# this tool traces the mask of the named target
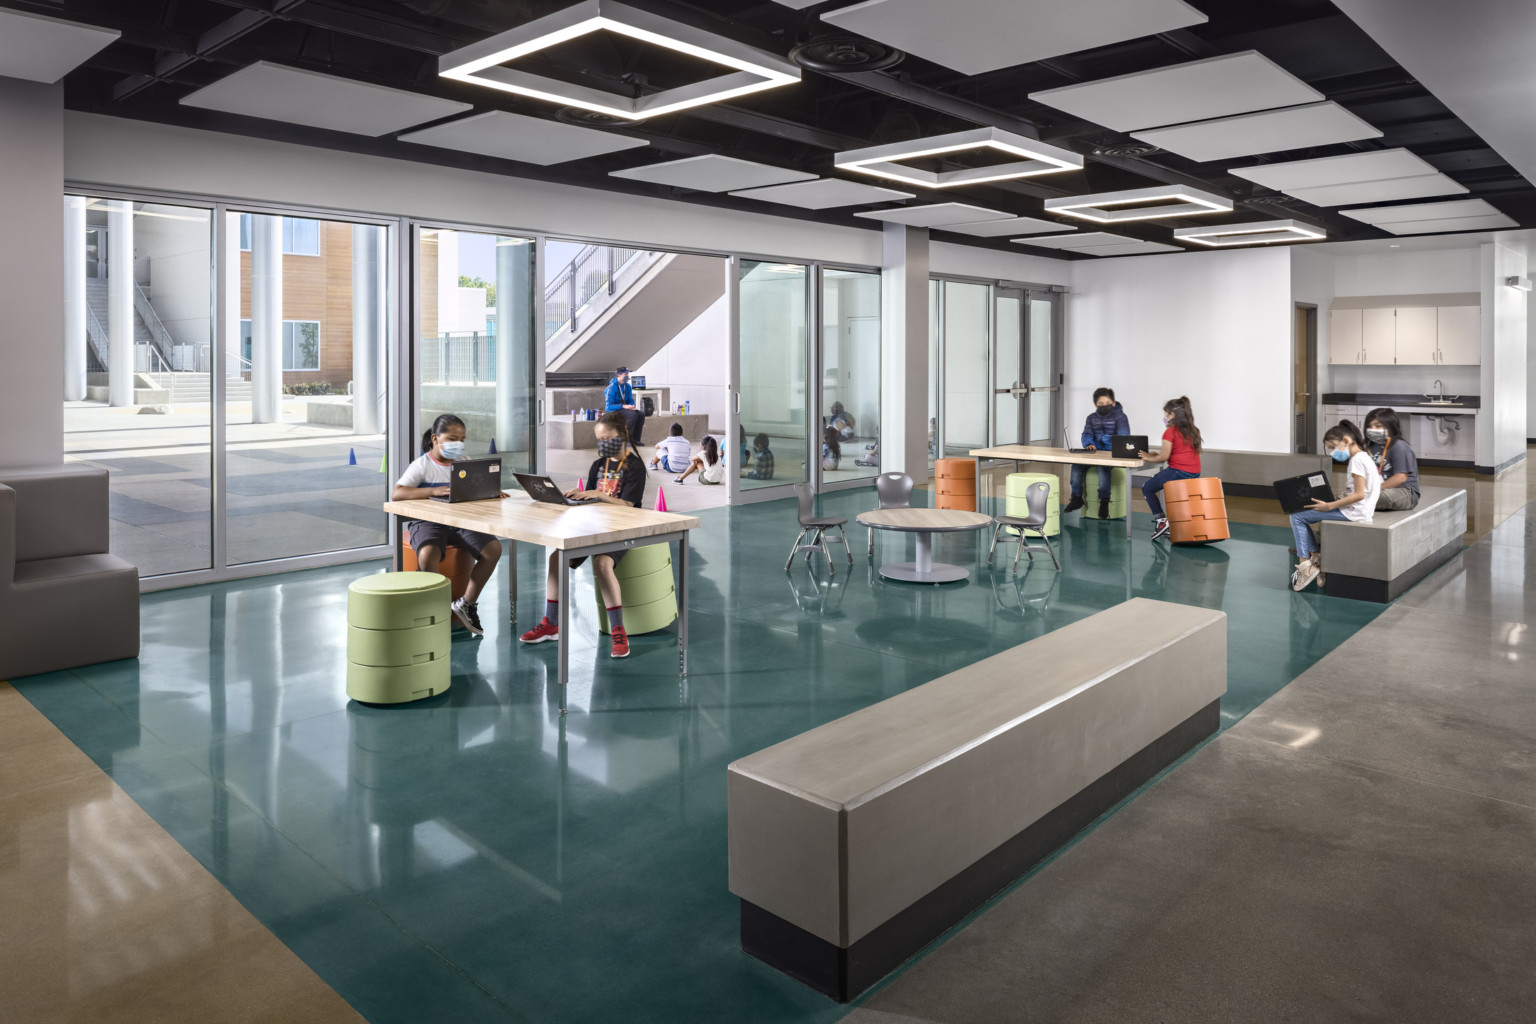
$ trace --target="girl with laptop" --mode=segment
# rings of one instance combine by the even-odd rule
[[[1310,507],[1290,516],[1299,563],[1291,577],[1292,589],[1299,592],[1321,577],[1322,569],[1320,555],[1315,549],[1311,524],[1329,520],[1368,523],[1373,519],[1382,485],[1382,476],[1366,447],[1366,440],[1352,421],[1344,420],[1324,433],[1324,447],[1330,458],[1339,463],[1347,463],[1347,474],[1350,484],[1350,491],[1331,503],[1314,499]]]
[[[1143,484],[1143,495],[1155,519],[1154,540],[1169,532],[1169,525],[1158,496],[1167,481],[1196,478],[1200,475],[1202,438],[1195,424],[1189,398],[1181,396],[1166,402],[1163,408],[1164,433],[1159,453],[1139,452],[1139,457],[1145,462],[1166,465]]]
[[[475,560],[464,595],[452,603],[451,610],[464,627],[475,636],[483,636],[484,631],[478,616],[477,603],[478,597],[493,574],[501,556],[502,546],[498,539],[483,533],[421,520],[412,520],[408,526],[410,543],[422,571],[436,573],[450,543],[466,550]],[[454,461],[464,458],[466,430],[463,420],[450,412],[438,416],[421,440],[422,454],[408,466],[393,488],[391,500],[398,501],[445,496],[450,492],[451,466]]]
[[[645,464],[631,440],[623,410],[606,411],[594,427],[599,455],[589,469],[586,486],[567,492],[567,497],[593,499],[604,503],[638,508],[642,506],[647,476]],[[622,550],[593,556],[594,575],[606,609],[611,629],[611,658],[628,657],[630,648],[623,622],[621,590],[614,569],[628,551]],[[558,594],[559,555],[551,552],[548,562],[545,615],[539,624],[519,637],[522,643],[529,644],[560,640]],[[571,560],[571,568],[579,567],[586,557]]]

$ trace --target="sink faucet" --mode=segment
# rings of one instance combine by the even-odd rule
[[[1433,384],[1437,389],[1437,397],[1443,400],[1444,398],[1443,382],[1439,379],[1433,380]]]

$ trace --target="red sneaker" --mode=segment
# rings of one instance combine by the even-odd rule
[[[629,656],[630,648],[627,633],[621,626],[612,630],[612,645],[611,658],[623,658]]]
[[[521,643],[530,644],[559,640],[559,631],[557,626],[545,616],[537,626],[521,635],[520,639]]]

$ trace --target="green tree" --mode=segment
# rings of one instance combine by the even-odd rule
[[[473,278],[461,274],[458,281],[459,287],[474,288],[482,288],[486,290],[486,308],[494,308],[496,304],[496,287],[494,283],[489,283],[478,277]]]

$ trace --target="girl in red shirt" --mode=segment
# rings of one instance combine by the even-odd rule
[[[1170,531],[1158,495],[1165,483],[1171,480],[1197,478],[1201,470],[1200,452],[1202,445],[1201,434],[1194,422],[1190,402],[1187,396],[1169,400],[1163,407],[1165,428],[1160,451],[1155,454],[1141,451],[1140,458],[1149,463],[1166,463],[1165,467],[1147,480],[1142,489],[1150,510],[1155,518],[1154,540]]]

